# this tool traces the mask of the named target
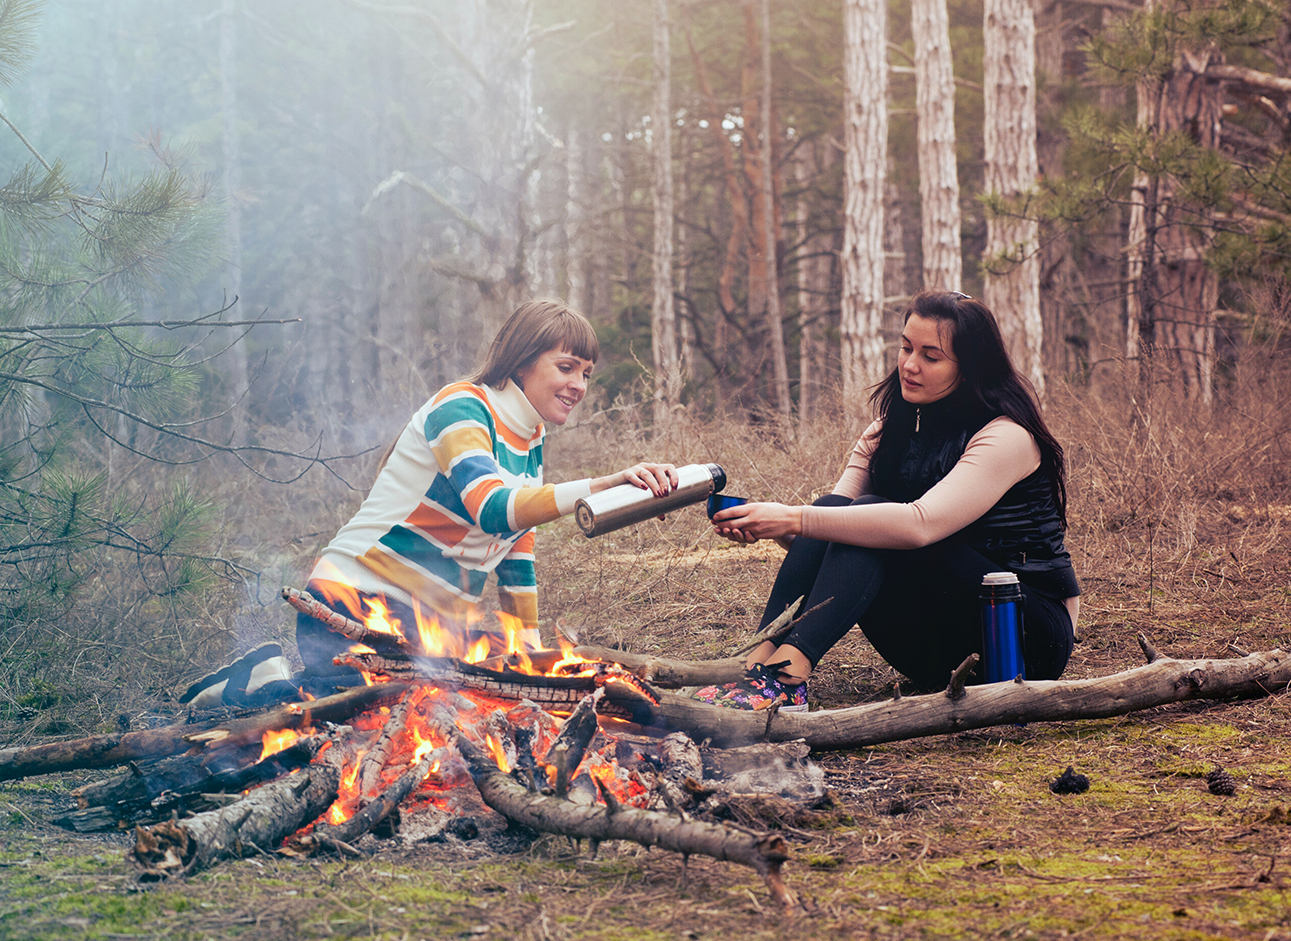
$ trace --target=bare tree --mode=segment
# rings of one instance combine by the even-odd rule
[[[845,211],[842,274],[841,346],[844,407],[849,424],[857,428],[862,422],[866,388],[881,380],[885,369],[882,333],[884,249],[883,232],[888,126],[886,98],[887,78],[887,5],[881,0],[844,0],[844,77]]]
[[[1035,89],[1035,21],[1031,0],[986,0],[984,16],[985,190],[996,203],[988,217],[984,301],[995,313],[1016,367],[1042,394],[1044,378],[1041,358],[1042,326],[1039,297],[1038,223],[1016,205],[1033,190],[1037,176]]]
[[[954,111],[955,90],[946,0],[912,0],[911,25],[915,48],[917,135],[924,286],[936,289],[959,291],[962,285],[961,225]]]
[[[242,292],[242,245],[240,191],[241,184],[237,92],[238,29],[238,0],[224,0],[221,11],[219,55],[221,94],[223,184],[225,199],[225,216],[228,292],[230,300],[239,300]],[[244,444],[246,433],[244,398],[247,392],[248,372],[246,350],[241,340],[233,343],[228,352],[228,375],[234,406],[232,411],[234,444]]]
[[[790,419],[792,411],[781,311],[777,256],[778,234],[773,164],[772,83],[770,34],[771,29],[769,0],[761,0],[762,38],[762,78],[761,125],[764,138],[762,149],[762,180],[765,265],[767,276],[766,308],[777,410],[782,420],[787,423]]]
[[[654,418],[657,426],[667,421],[673,407],[680,403],[682,381],[677,343],[673,280],[673,235],[672,112],[670,99],[671,57],[667,0],[653,0],[653,39],[654,99],[652,120],[654,235],[653,268],[653,295],[651,327],[654,374]]]
[[[1215,312],[1218,305],[1218,277],[1205,260],[1213,225],[1212,213],[1205,206],[1187,205],[1180,197],[1181,180],[1170,172],[1153,174],[1141,167],[1135,170],[1127,248],[1127,356],[1139,360],[1141,380],[1148,388],[1153,382],[1153,367],[1162,355],[1179,371],[1184,394],[1208,406],[1212,401],[1215,346]],[[1180,51],[1165,78],[1147,77],[1137,84],[1137,127],[1155,138],[1175,133],[1186,135],[1202,148],[1220,148],[1223,116],[1218,83],[1207,78],[1206,71],[1223,69],[1223,55],[1215,48]]]
[[[802,142],[798,147],[794,161],[795,177],[799,192],[796,207],[796,220],[799,249],[797,276],[799,315],[799,388],[798,411],[800,425],[808,423],[815,417],[826,368],[826,330],[833,274],[834,244],[828,232],[812,231],[810,224],[810,187],[813,180],[833,164],[834,149],[830,143],[812,139]]]

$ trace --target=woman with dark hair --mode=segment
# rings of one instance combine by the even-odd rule
[[[785,712],[806,710],[808,676],[825,653],[857,623],[881,656],[920,687],[940,686],[971,652],[981,652],[979,591],[984,574],[999,571],[1016,572],[1023,590],[1025,675],[1033,680],[1058,678],[1071,652],[1081,592],[1064,541],[1066,509],[1063,450],[1045,425],[1029,383],[1012,367],[993,313],[983,304],[960,293],[922,291],[914,297],[906,313],[897,367],[870,396],[878,416],[857,443],[833,492],[808,508],[757,502],[719,512],[713,519],[717,534],[744,544],[771,537],[788,547],[761,621],[764,627],[801,595],[806,613],[780,642],[765,642],[750,654],[745,677],[734,683],[703,688],[694,695],[704,701],[736,708],[762,708],[778,701]]]
[[[546,485],[543,480],[543,445],[546,425],[564,425],[584,394],[600,349],[593,328],[585,318],[561,302],[538,300],[520,305],[495,337],[479,371],[440,390],[413,415],[391,448],[365,501],[323,551],[309,578],[308,591],[334,608],[360,621],[380,608],[415,638],[419,626],[433,621],[444,654],[462,656],[486,634],[505,652],[505,642],[493,632],[480,631],[478,605],[488,576],[495,573],[501,610],[523,626],[518,639],[531,648],[539,646],[533,528],[573,511],[577,499],[626,482],[663,496],[677,485],[676,470],[671,464],[641,463],[604,477]],[[297,625],[297,644],[309,675],[338,674],[331,660],[351,643],[316,620],[301,613]]]

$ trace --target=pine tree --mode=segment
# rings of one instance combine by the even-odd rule
[[[205,505],[181,487],[161,499],[131,501],[115,491],[110,456],[127,452],[180,461],[175,445],[197,445],[196,456],[208,451],[190,423],[197,378],[184,344],[153,337],[159,328],[179,323],[146,325],[137,310],[141,299],[156,295],[165,281],[189,277],[207,266],[213,232],[203,191],[179,169],[175,156],[153,141],[158,169],[136,182],[106,176],[89,190],[78,187],[61,161],[48,161],[6,115],[0,118],[31,156],[0,188],[0,624],[29,623],[62,611],[72,599],[87,552],[121,549],[158,562],[150,574],[155,592],[180,592],[206,584],[208,572],[195,558]],[[32,56],[40,4],[26,0],[0,0],[0,83],[9,86]]]

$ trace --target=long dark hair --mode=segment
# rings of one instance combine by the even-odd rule
[[[1065,453],[1043,420],[1032,384],[1014,369],[993,312],[979,301],[958,293],[923,290],[914,296],[904,314],[903,323],[915,314],[947,324],[961,379],[952,395],[970,412],[991,418],[1005,416],[1027,430],[1033,437],[1041,454],[1041,469],[1047,471],[1062,523],[1066,527]],[[899,370],[895,369],[875,387],[869,399],[884,427],[871,462],[871,468],[901,458],[888,452],[901,447],[915,424],[916,408],[902,397]],[[888,428],[907,430],[907,434],[887,434]]]

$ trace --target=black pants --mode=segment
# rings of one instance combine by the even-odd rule
[[[1001,568],[953,536],[939,543],[917,550],[878,550],[800,537],[795,539],[779,571],[761,622],[764,627],[800,596],[806,596],[800,611],[821,607],[803,618],[781,642],[799,648],[814,664],[855,625],[859,625],[878,653],[890,664],[922,688],[945,685],[952,670],[972,652],[981,653],[979,592],[983,575]],[[1069,614],[1063,602],[1040,595],[1023,585],[1025,668],[1028,679],[1057,679],[1065,667],[1073,647],[1073,630]],[[815,501],[817,506],[843,506],[886,502],[878,496],[864,496],[855,501],[832,494]]]

